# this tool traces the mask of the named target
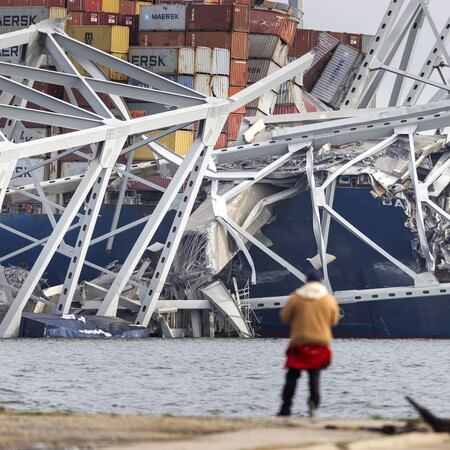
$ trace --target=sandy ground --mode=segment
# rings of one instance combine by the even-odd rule
[[[450,449],[450,435],[443,433],[432,433],[421,423],[415,423],[412,431],[387,436],[379,430],[386,424],[396,431],[405,431],[406,422],[399,422],[376,420],[357,420],[353,419],[339,420],[296,418],[242,418],[212,417],[184,417],[137,415],[77,414],[54,413],[44,414],[28,412],[19,412],[3,409],[0,413],[0,449],[16,450],[35,449],[115,449],[206,450],[277,450],[288,449],[341,450],[398,449]]]

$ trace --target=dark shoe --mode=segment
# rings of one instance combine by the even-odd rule
[[[277,415],[278,416],[290,416],[290,409],[285,407],[282,407]]]
[[[317,407],[314,402],[310,401],[308,402],[309,416],[311,418],[313,418],[317,416]]]

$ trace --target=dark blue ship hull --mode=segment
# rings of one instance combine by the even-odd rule
[[[410,297],[340,304],[342,316],[340,323],[334,330],[335,337],[400,338],[420,337],[427,338],[450,338],[450,289],[449,294],[414,298]],[[417,244],[414,234],[405,226],[406,216],[401,202],[385,205],[370,194],[370,188],[362,186],[337,188],[333,207],[338,213],[373,241],[415,272],[421,272],[421,260],[415,250]],[[333,291],[369,290],[413,285],[413,280],[390,261],[332,219],[327,249],[327,253],[336,256],[336,260],[328,265],[328,272]],[[304,273],[311,269],[311,264],[307,259],[316,255],[317,251],[312,225],[310,195],[306,192],[275,208],[276,220],[262,228],[262,232],[274,243],[271,249]],[[257,284],[250,287],[250,299],[287,296],[301,285],[300,281],[259,250],[252,246],[251,250],[257,273]],[[288,337],[288,326],[279,320],[279,308],[254,310],[259,320],[255,322],[256,334],[266,337]],[[241,255],[241,269],[240,283],[249,278],[250,268]]]

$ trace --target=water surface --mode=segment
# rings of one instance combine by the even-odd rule
[[[0,403],[6,406],[23,410],[193,415],[273,416],[279,407],[280,394],[284,380],[284,352],[288,342],[284,339],[202,339],[162,339],[112,340],[90,339],[27,339],[1,340]],[[448,386],[448,374],[450,367],[448,356],[449,343],[445,340],[376,340],[338,339],[333,342],[334,364],[323,373],[321,417],[375,417],[398,418],[417,417],[416,413],[403,397],[408,394],[438,415],[450,417],[450,390]],[[293,410],[294,415],[306,415],[306,377],[302,376],[299,382]]]

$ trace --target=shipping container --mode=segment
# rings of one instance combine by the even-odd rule
[[[230,33],[226,32],[218,32],[186,31],[186,45],[189,46],[196,47],[201,46],[213,48],[224,48],[229,49],[231,58],[236,59],[248,59],[248,33],[238,32],[234,32]]]
[[[101,15],[102,14],[101,12],[91,11],[86,11],[85,14],[85,25],[100,25]]]
[[[295,34],[297,29],[298,23],[298,21],[290,19],[291,18],[286,18],[280,30],[280,38],[290,46],[293,44],[295,38]]]
[[[102,10],[102,0],[84,0],[84,9],[87,11],[92,11],[101,12]]]
[[[149,68],[152,72],[162,74],[177,74],[194,75],[194,49],[187,47],[180,47],[176,48],[164,47],[130,47],[129,52],[129,61],[133,64],[142,67]]]
[[[213,61],[212,53],[212,49],[209,47],[205,47],[199,46],[195,48],[195,73],[204,73],[208,74],[212,73],[212,59]]]
[[[185,45],[186,35],[185,31],[139,31],[139,46],[158,47],[162,47],[166,46],[171,47],[179,47]]]
[[[305,91],[303,91],[302,96],[302,103],[305,111],[307,112],[328,111],[332,109],[316,97]],[[302,112],[302,110],[299,111]]]
[[[86,24],[85,20],[86,14],[85,16],[85,12],[79,11],[68,11],[69,19],[65,23],[69,26],[73,26],[84,25]]]
[[[76,176],[81,174],[86,173],[89,164],[86,160],[82,161],[75,161],[65,160],[63,156],[61,166],[61,178]],[[71,154],[67,156],[72,156]]]
[[[118,14],[118,26],[125,26],[129,28],[129,41],[130,45],[139,45],[139,15]]]
[[[129,28],[120,26],[98,25],[100,26],[83,26],[67,27],[66,33],[71,37],[94,47],[100,50],[111,53],[125,53],[128,51],[129,43]]]
[[[159,175],[154,176],[146,177],[144,179],[155,185],[165,189],[168,187],[172,179],[171,177],[163,177]],[[155,187],[151,187],[141,182],[129,179],[129,189],[131,189],[139,192],[144,191],[149,191],[160,192],[161,190]]]
[[[229,95],[230,97],[236,94],[244,89],[244,87],[235,86],[231,86],[230,84],[229,91]],[[245,106],[243,106],[233,111],[234,113],[238,113],[245,114]]]
[[[98,14],[100,14],[100,18],[99,25],[118,25],[118,14],[114,13],[102,12]]]
[[[278,103],[275,107],[273,114],[277,115],[284,114],[294,114],[299,113],[299,111],[295,105],[278,105]]]
[[[25,47],[21,45],[22,46],[17,46],[0,49],[0,62],[6,62],[15,64],[19,64],[21,61],[24,54]]]
[[[246,5],[209,5],[189,4],[187,10],[187,24],[186,29],[193,31],[233,31],[248,32],[249,28],[249,7]]]
[[[126,0],[120,0],[119,5],[119,14],[131,15],[135,15],[136,13],[135,3],[134,1]]]
[[[151,115],[155,114],[164,113],[176,109],[176,107],[171,106],[167,105],[163,105],[158,103],[145,102],[141,102],[135,101],[137,102],[127,102],[127,106],[129,110],[135,111],[139,110],[140,111],[146,111],[146,115]]]
[[[359,52],[351,47],[343,44],[339,44],[336,49],[331,59],[325,68],[311,92],[314,95],[320,100],[334,107],[338,107],[345,94],[344,88],[349,82],[348,78],[354,68],[359,56]]]
[[[247,108],[257,108],[262,114],[267,115],[273,114],[274,108],[276,104],[277,100],[277,93],[272,90],[269,90],[263,94],[258,98],[247,104]]]
[[[175,78],[177,79],[173,80],[180,84],[191,89],[194,89],[194,76],[190,75],[177,75]]]
[[[229,77],[221,75],[214,75],[211,79],[211,95],[218,98],[228,98],[229,94]]]
[[[246,115],[242,114],[232,113],[233,114],[229,114],[225,127],[227,135],[229,140],[236,140],[238,135],[241,124],[245,116]]]
[[[250,12],[249,25],[249,29],[250,33],[268,34],[272,34],[279,35],[281,31],[285,21],[287,20],[287,15],[282,13],[275,12],[266,10],[255,9],[251,9]]]
[[[208,96],[211,96],[211,75],[205,74],[196,74],[194,77],[194,90]]]
[[[267,59],[273,61],[280,66],[284,66],[287,62],[287,58],[289,49],[289,45],[282,41],[280,37],[275,35],[261,34],[249,34],[249,59]]]
[[[32,7],[50,7],[65,8],[65,0],[2,0],[0,3],[0,7],[21,7],[25,8]]]
[[[230,63],[230,52],[228,49],[214,48],[212,52],[212,58],[213,56],[212,65],[212,69],[211,74],[216,75],[229,75]]]
[[[215,150],[220,149],[226,148],[228,143],[228,135],[225,133],[221,133],[214,147]]]
[[[127,81],[127,76],[122,73],[109,68],[100,64],[97,64],[98,68],[111,80],[118,81]],[[69,57],[77,70],[82,74],[80,75],[89,77],[93,75],[88,73],[80,64],[73,59],[74,58]],[[128,59],[128,53],[112,53],[114,57],[127,61]]]
[[[61,99],[63,98],[64,92],[64,87],[61,85],[57,85],[43,82],[35,81],[33,85],[34,89],[39,91],[56,98]]]
[[[277,100],[277,105],[295,105],[298,109],[301,107],[302,97],[302,91],[301,87],[296,84],[291,80],[288,80],[280,86],[278,93]]]
[[[249,59],[248,62],[248,78],[247,80],[249,84],[254,83],[271,74],[277,71],[281,67],[272,61],[268,60]]]
[[[13,174],[13,176],[25,170],[29,169],[38,164],[42,163],[42,158],[24,158],[17,161]],[[28,184],[34,184],[33,175],[29,172],[28,172],[10,180],[10,185],[15,187]],[[33,170],[33,173],[37,178],[39,182],[45,181],[45,167],[43,166]]]
[[[120,11],[120,0],[102,0],[102,12],[117,13],[117,15]]]
[[[171,30],[184,31],[186,28],[186,5],[180,4],[162,4],[158,5],[153,5],[141,6],[140,10],[139,27],[140,31],[164,31]]]
[[[299,57],[311,51],[315,44],[313,41],[313,35],[312,30],[302,29],[297,29],[296,32],[293,43],[289,50],[289,55]]]
[[[194,140],[194,135],[192,131],[184,130],[178,130],[155,141],[179,155],[185,155],[189,152]],[[146,145],[135,149],[134,160],[150,160],[154,159],[153,153]],[[162,130],[157,130],[146,133],[149,137],[159,134]]]
[[[43,20],[57,18],[63,18],[67,16],[67,11],[65,8],[43,7],[5,7],[0,9],[0,34],[6,33],[29,27],[29,26],[34,25]]]
[[[247,86],[247,61],[241,60],[232,59],[230,62],[230,85],[235,86],[240,86],[244,87]]]

